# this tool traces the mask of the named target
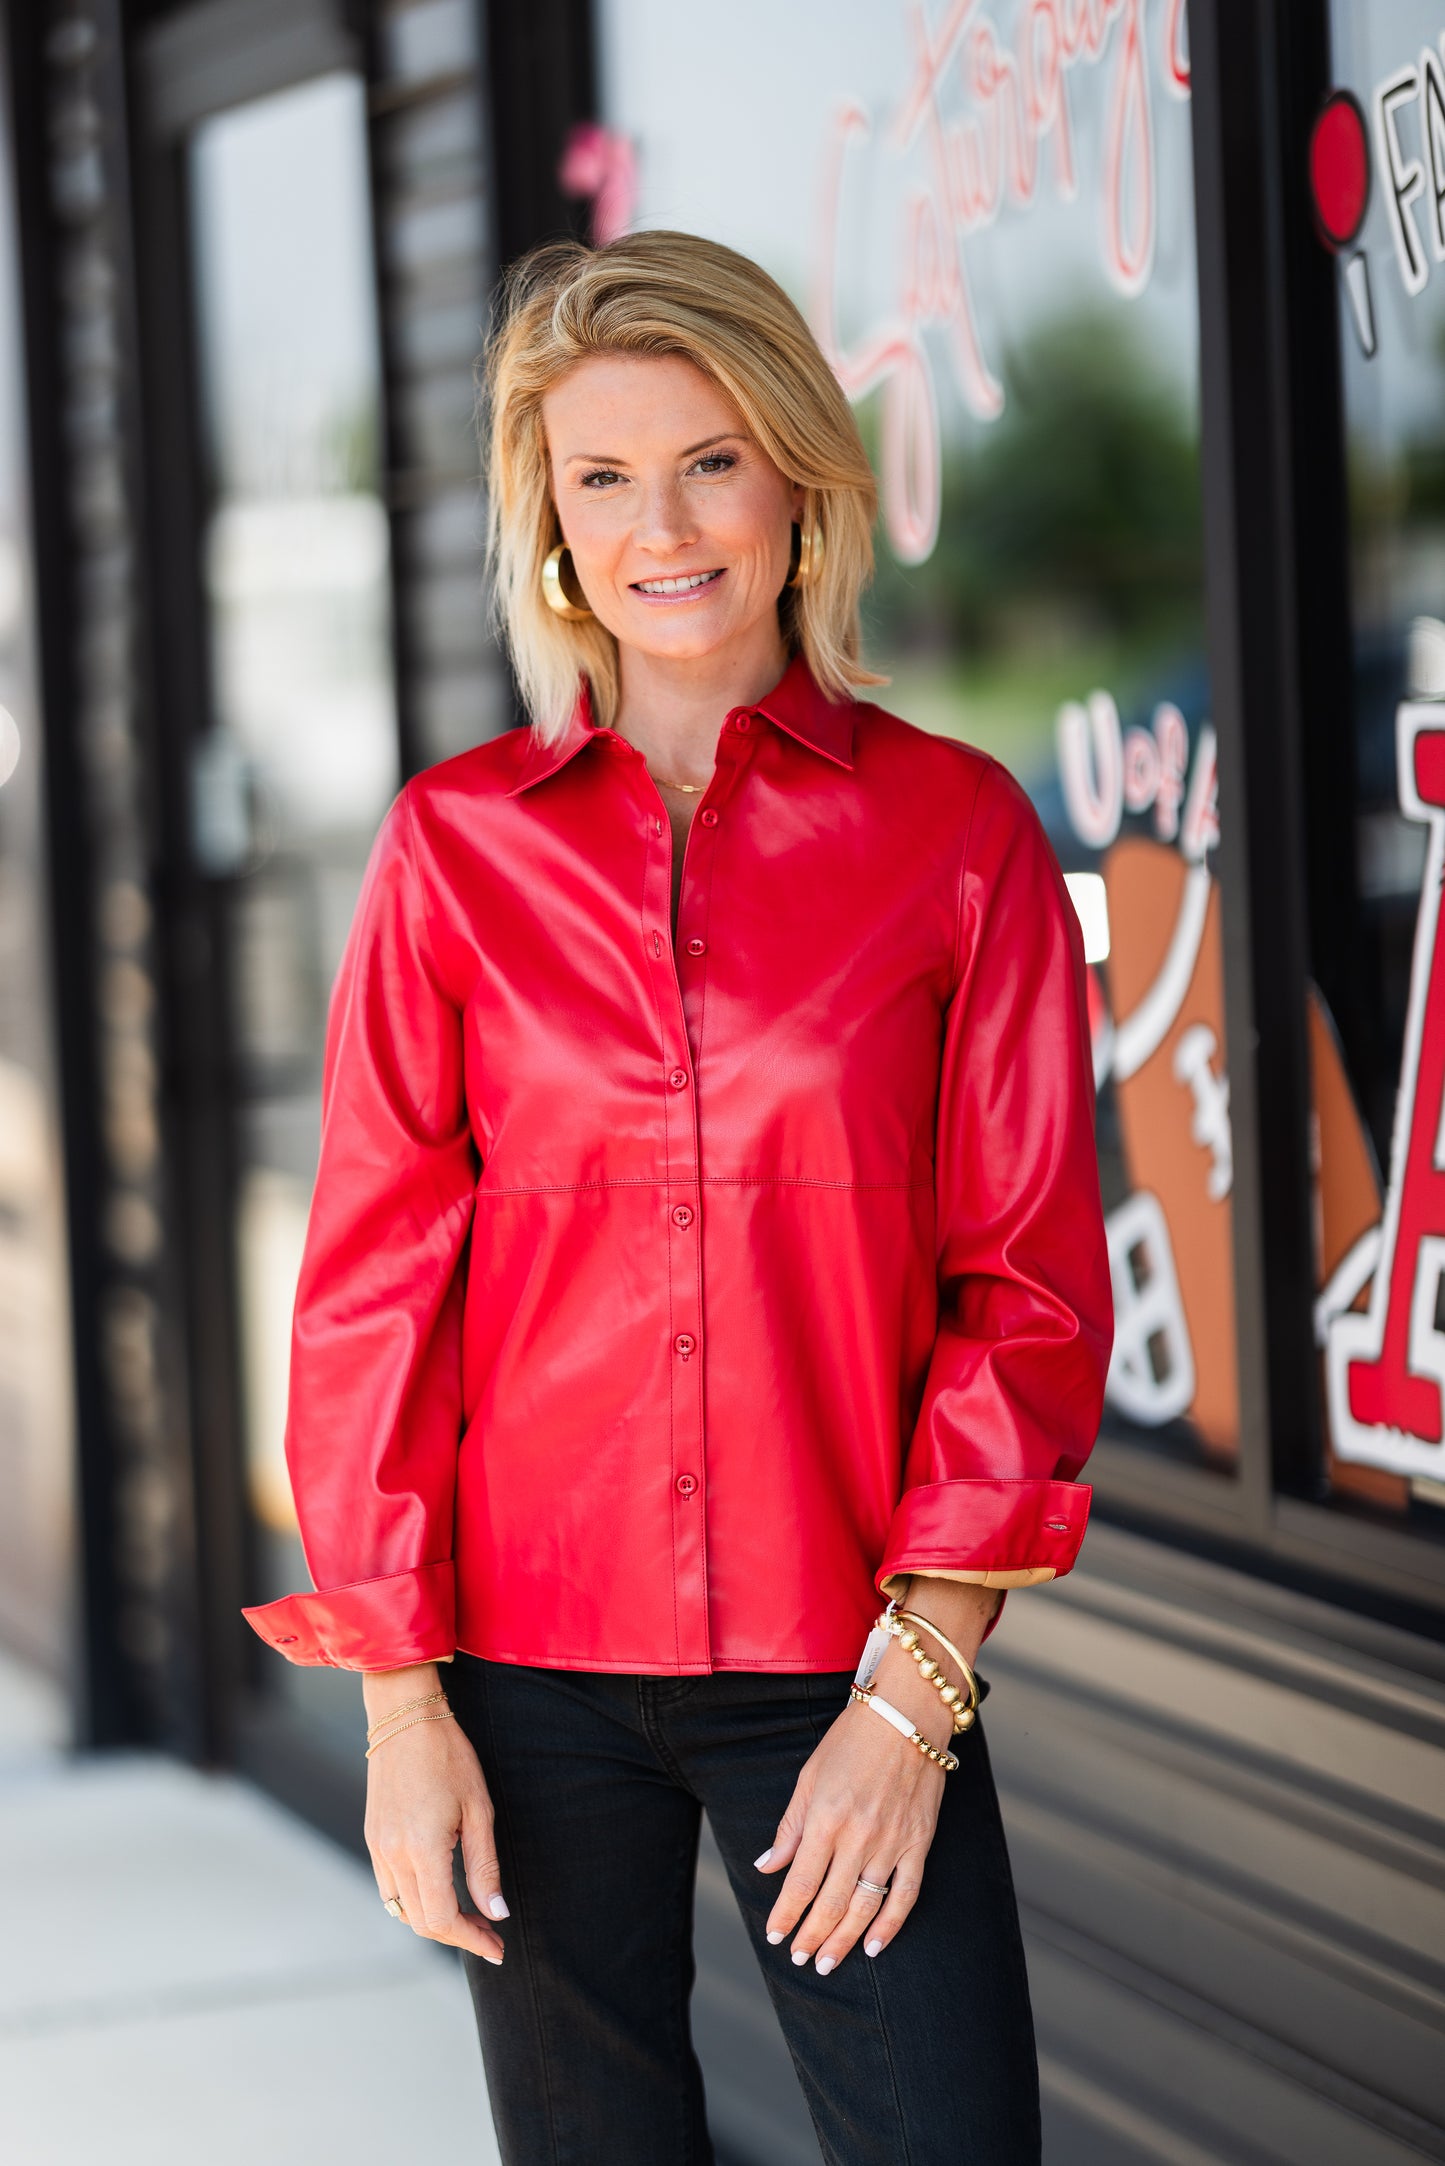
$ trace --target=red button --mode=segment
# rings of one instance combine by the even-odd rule
[[[687,951],[690,955],[699,956],[705,953],[707,944],[704,940],[698,937],[694,937],[686,943]]]
[[[674,1222],[681,1228],[687,1228],[691,1223],[694,1215],[692,1209],[685,1205],[680,1205],[674,1208],[672,1215]]]
[[[681,1068],[675,1068],[669,1075],[668,1079],[671,1086],[676,1089],[681,1089],[687,1086],[688,1078],[687,1072]]]
[[[717,824],[718,814],[713,808],[706,808],[698,813],[698,818],[703,826],[712,827]]]
[[[697,1479],[690,1474],[683,1474],[677,1477],[676,1486],[678,1493],[684,1497],[691,1497],[696,1491],[698,1487]]]
[[[735,717],[734,725],[735,729],[741,732],[747,731],[751,725],[751,719],[749,715],[744,713]]]
[[[696,1345],[696,1340],[690,1333],[682,1332],[675,1337],[675,1346],[679,1354],[686,1359],[694,1349]]]

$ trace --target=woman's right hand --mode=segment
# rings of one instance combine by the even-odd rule
[[[420,1936],[463,1949],[495,1965],[503,1962],[504,1942],[484,1920],[510,1915],[502,1895],[495,1844],[493,1807],[476,1753],[455,1719],[419,1722],[405,1714],[398,1721],[414,1725],[394,1732],[369,1758],[364,1834],[382,1900],[398,1897],[406,1921]],[[383,1723],[389,1708],[441,1689],[436,1664],[366,1676],[364,1688],[369,1725]],[[465,1913],[458,1903],[453,1878],[453,1854],[460,1839],[467,1886],[481,1916]],[[417,1711],[428,1715],[441,1712],[439,1706]]]

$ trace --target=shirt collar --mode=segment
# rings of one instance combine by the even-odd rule
[[[775,687],[750,710],[767,718],[797,740],[843,768],[851,768],[855,704],[850,700],[830,700],[817,686],[802,656],[795,656]],[[518,777],[506,794],[513,797],[561,769],[600,731],[593,714],[588,680],[581,678],[575,706],[560,739],[548,746],[529,728]]]
[[[851,699],[832,700],[820,690],[801,654],[794,657],[779,682],[754,709],[801,742],[843,767],[851,768],[855,710],[855,704]]]

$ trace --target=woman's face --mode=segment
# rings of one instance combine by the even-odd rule
[[[776,602],[788,576],[792,522],[801,515],[803,490],[788,481],[750,434],[738,407],[693,364],[680,356],[635,357],[598,356],[581,362],[545,396],[542,409],[556,509],[578,583],[590,608],[621,645],[676,663],[703,659],[731,647],[742,651],[779,640]]]

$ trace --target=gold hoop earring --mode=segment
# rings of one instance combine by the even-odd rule
[[[821,529],[814,523],[804,527],[794,522],[794,532],[798,536],[793,562],[786,584],[789,588],[799,588],[815,582],[820,574],[824,557],[824,544]]]
[[[549,608],[559,617],[568,621],[581,621],[592,618],[593,612],[584,605],[580,606],[570,600],[563,583],[561,565],[563,557],[569,553],[565,544],[559,544],[549,553],[542,566],[542,584],[544,600]]]

